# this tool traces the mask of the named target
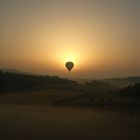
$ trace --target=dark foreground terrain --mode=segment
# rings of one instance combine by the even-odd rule
[[[140,105],[103,105],[105,106],[99,105],[64,105],[52,104],[59,99],[63,98],[63,95],[66,94],[66,91],[62,91],[61,95],[59,91],[53,91],[48,92],[24,93],[20,93],[1,95],[0,98],[0,140],[60,140],[120,140],[140,140]],[[73,96],[74,93],[68,92],[67,97]],[[52,93],[52,96],[49,94]]]
[[[128,78],[124,80],[122,79],[114,79],[108,82],[100,81],[89,81],[85,83],[79,84],[77,82],[66,79],[62,79],[58,77],[30,75],[25,73],[25,74],[0,71],[0,140],[140,140],[140,81],[139,83],[140,78]],[[118,85],[119,82],[122,86]],[[120,82],[122,80],[125,82]]]

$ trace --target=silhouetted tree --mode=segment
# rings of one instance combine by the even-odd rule
[[[131,86],[129,86],[120,90],[119,94],[122,96],[133,99],[137,102],[140,100],[140,83],[136,83],[135,85]]]

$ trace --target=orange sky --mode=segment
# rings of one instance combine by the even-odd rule
[[[0,0],[0,16],[1,20],[0,25],[1,30],[0,35],[0,68],[15,69],[36,73],[54,75],[73,78],[100,78],[129,76],[140,75],[140,27],[139,29],[140,21],[140,2],[136,0],[127,0],[117,1],[103,0],[99,2],[98,0],[45,0],[47,1],[39,0],[31,0],[27,1],[17,0]],[[74,61],[75,66],[72,72],[69,74],[65,68],[65,61]]]

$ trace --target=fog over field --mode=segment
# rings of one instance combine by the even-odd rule
[[[124,108],[123,112],[114,112],[111,108],[111,110],[102,109],[100,108],[96,108],[90,109],[82,107],[54,107],[38,105],[21,105],[1,104],[0,107],[1,112],[0,119],[0,132],[1,130],[0,136],[2,140],[8,140],[12,139],[16,140],[20,139],[21,140],[39,140],[37,139],[46,140],[44,139],[55,140],[60,139],[64,140],[66,139],[71,140],[75,140],[79,139],[84,140],[94,140],[92,139],[100,140],[105,139],[112,140],[112,139],[116,140],[120,139],[121,140],[127,139],[128,140],[139,140],[140,134],[139,135],[140,119],[140,113],[136,112],[135,116],[131,116]]]
[[[59,140],[57,139],[66,140],[78,140],[76,139],[85,140],[119,140],[125,140],[123,139],[132,140],[139,140],[140,136],[139,132],[140,130],[140,96],[139,94],[140,84],[134,82],[139,81],[139,78],[129,78],[129,83],[131,80],[131,84],[129,86],[123,84],[127,81],[125,78],[122,86],[115,85],[107,82],[111,80],[105,80],[93,81],[89,80],[84,83],[81,83],[74,81],[57,77],[45,76],[32,75],[25,73],[24,74],[12,72],[0,72],[0,139],[3,140],[39,140],[37,139],[44,140]]]

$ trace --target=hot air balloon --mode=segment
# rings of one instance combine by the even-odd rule
[[[66,64],[65,65],[68,70],[71,71],[74,66],[74,63],[72,62],[66,62]]]

